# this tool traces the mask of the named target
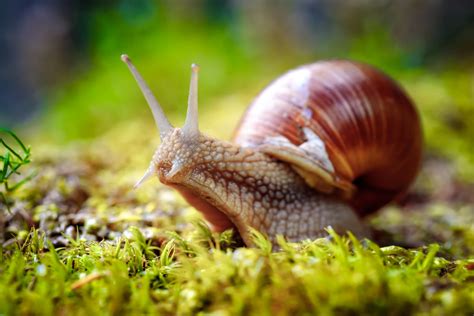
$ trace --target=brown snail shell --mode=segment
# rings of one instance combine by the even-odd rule
[[[361,216],[373,212],[405,192],[415,177],[420,165],[422,141],[420,122],[415,106],[400,86],[386,75],[370,66],[357,62],[341,60],[319,62],[301,67],[291,71],[280,77],[264,89],[249,107],[242,118],[233,138],[235,143],[245,146],[258,146],[266,142],[267,137],[284,136],[293,144],[298,146],[306,141],[302,128],[310,128],[323,142],[328,156],[334,168],[333,173],[334,178],[341,182],[347,181],[355,185],[355,193],[349,198],[349,202]]]

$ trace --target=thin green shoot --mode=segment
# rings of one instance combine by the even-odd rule
[[[6,139],[0,136],[0,145],[5,149],[0,155],[1,168],[0,171],[0,186],[3,186],[3,192],[0,191],[0,197],[5,205],[9,208],[9,204],[7,203],[6,194],[16,190],[29,180],[34,177],[34,172],[13,184],[11,182],[11,177],[15,174],[20,175],[20,168],[25,165],[29,164],[31,161],[31,149],[25,145],[15,133],[7,129],[0,127],[0,134],[6,134],[13,140],[15,144],[14,146],[7,143]],[[18,146],[18,149],[14,148]]]

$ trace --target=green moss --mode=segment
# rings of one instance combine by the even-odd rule
[[[215,240],[204,234],[185,237],[173,236],[159,246],[152,246],[138,230],[134,229],[130,237],[122,237],[113,242],[92,242],[72,240],[68,247],[55,250],[37,231],[32,231],[26,241],[3,248],[0,279],[0,312],[4,314],[46,314],[65,313],[70,314],[162,313],[194,314],[200,312],[209,312],[221,314],[343,314],[429,314],[468,313],[474,310],[472,295],[474,290],[472,260],[449,261],[435,256],[439,247],[435,243],[424,250],[409,250],[393,247],[380,248],[372,242],[361,243],[354,238],[346,239],[331,232],[332,238],[293,244],[280,240],[281,252],[271,253],[265,247],[250,249],[240,248],[234,250],[223,248]]]
[[[405,74],[405,85],[417,104],[421,115],[427,148],[431,152],[439,154],[454,162],[458,173],[461,179],[472,183],[474,178],[474,154],[472,150],[474,131],[474,95],[472,91],[472,74],[459,70],[429,72],[420,70]]]

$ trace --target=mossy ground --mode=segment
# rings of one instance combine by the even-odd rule
[[[0,199],[0,315],[100,315],[143,314],[286,315],[474,315],[474,307],[474,98],[472,64],[469,54],[443,55],[413,65],[413,51],[403,51],[384,28],[366,21],[367,34],[355,36],[342,44],[320,41],[317,50],[294,45],[285,48],[278,37],[256,37],[257,42],[239,33],[234,21],[205,23],[190,19],[195,10],[182,10],[187,13],[179,18],[164,10],[148,10],[141,17],[125,11],[108,12],[100,6],[87,15],[85,26],[90,30],[88,67],[81,72],[72,66],[69,75],[75,79],[59,87],[48,102],[49,110],[27,139],[32,145],[32,164],[13,183],[32,173],[37,175],[17,190],[6,194],[9,210]],[[415,185],[404,199],[367,220],[374,231],[372,242],[332,234],[327,238],[290,245],[281,239],[279,252],[272,252],[269,244],[262,236],[255,234],[256,248],[240,248],[232,240],[232,233],[212,234],[198,214],[174,192],[160,185],[156,178],[135,191],[130,188],[145,169],[157,142],[149,113],[136,86],[119,57],[124,51],[132,56],[173,122],[185,111],[189,63],[198,61],[202,67],[199,92],[201,105],[200,126],[205,133],[227,139],[245,107],[265,84],[290,68],[320,59],[351,58],[380,67],[403,85],[417,104],[422,119],[426,150],[421,173]],[[53,142],[102,135],[105,129],[111,131],[95,140],[64,146]],[[449,51],[457,51],[455,38],[449,39]]]
[[[331,231],[328,238],[294,244],[280,240],[281,250],[274,252],[263,236],[255,233],[256,248],[239,248],[233,241],[231,232],[220,234],[212,233],[196,212],[185,204],[177,194],[154,180],[135,191],[130,188],[147,164],[147,157],[141,153],[146,147],[151,152],[156,145],[153,135],[138,139],[144,124],[131,122],[123,124],[95,141],[60,148],[43,144],[34,146],[34,163],[31,167],[38,175],[8,196],[12,205],[1,213],[0,314],[46,315],[57,314],[203,314],[226,315],[242,314],[267,315],[307,314],[350,315],[358,314],[385,315],[415,314],[420,315],[472,314],[474,310],[474,210],[472,204],[472,186],[458,181],[450,161],[438,158],[427,158],[421,176],[411,193],[397,205],[387,208],[369,220],[375,232],[373,241],[338,236]],[[433,168],[450,176],[436,177],[431,174]]]

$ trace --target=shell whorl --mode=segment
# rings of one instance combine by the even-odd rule
[[[358,189],[349,202],[360,215],[366,215],[376,210],[406,191],[418,172],[421,157],[422,137],[419,117],[413,104],[402,88],[386,75],[370,66],[352,61],[336,60],[319,62],[300,67],[285,74],[266,87],[249,107],[242,118],[233,138],[234,142],[243,146],[257,146],[265,142],[265,138],[280,135],[286,137],[292,144],[299,145],[305,141],[303,127],[310,128],[323,141],[337,176],[352,182]]]

